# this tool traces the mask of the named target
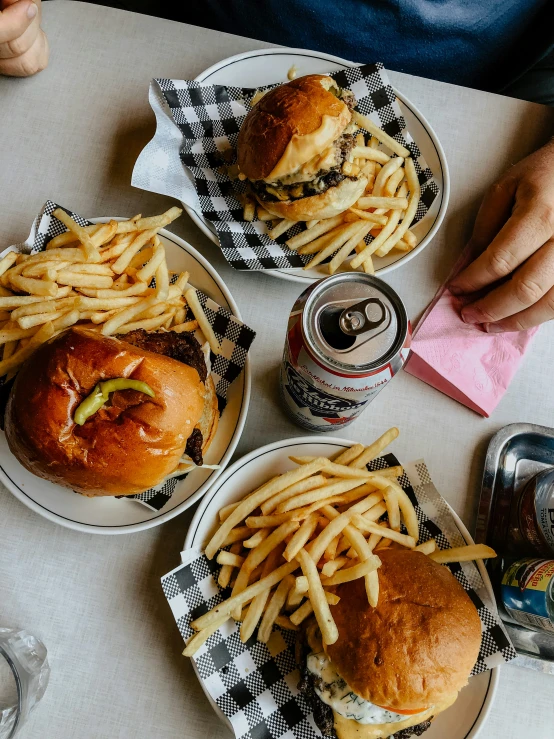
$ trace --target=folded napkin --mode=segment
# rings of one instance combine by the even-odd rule
[[[468,246],[461,255],[446,283],[439,290],[414,332],[410,357],[404,369],[411,374],[483,416],[489,417],[503,396],[517,370],[527,348],[538,327],[524,331],[495,334],[488,334],[479,324],[465,324],[461,317],[461,308],[476,297],[456,297],[445,286],[476,256],[472,247]]]

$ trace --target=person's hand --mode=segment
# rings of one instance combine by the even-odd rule
[[[554,318],[554,140],[512,167],[490,188],[481,205],[470,243],[483,253],[453,280],[448,287],[454,295],[468,294],[493,286],[498,280],[503,280],[498,286],[462,309],[462,318],[467,323],[484,325],[485,330],[492,333],[527,329]]]
[[[0,0],[0,74],[23,77],[32,75],[42,70],[47,66],[49,51],[46,37],[40,26],[41,15],[40,0]]]

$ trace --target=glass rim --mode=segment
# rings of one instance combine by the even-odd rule
[[[15,736],[21,721],[23,701],[23,693],[21,679],[16,665],[12,657],[2,644],[0,642],[0,656],[4,658],[12,671],[13,676],[16,684],[17,696],[16,714],[14,723],[12,730],[7,739],[13,739]]]

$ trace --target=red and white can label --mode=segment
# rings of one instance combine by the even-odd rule
[[[296,423],[308,429],[316,431],[331,431],[339,427],[343,427],[354,421],[371,401],[402,367],[408,358],[411,339],[411,328],[401,350],[392,360],[369,373],[353,374],[342,374],[337,371],[331,371],[318,362],[306,347],[301,329],[301,310],[292,314],[289,321],[289,329],[285,346],[280,376],[281,393],[288,413]]]

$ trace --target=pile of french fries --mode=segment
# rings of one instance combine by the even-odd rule
[[[239,501],[226,506],[219,513],[219,527],[205,548],[206,556],[222,565],[218,579],[220,587],[232,587],[232,596],[190,624],[196,633],[187,644],[183,654],[190,657],[230,617],[241,622],[240,637],[245,643],[258,627],[257,640],[267,643],[274,624],[286,629],[297,630],[304,619],[314,614],[325,644],[333,644],[339,637],[329,606],[340,602],[334,588],[340,584],[363,577],[369,605],[377,607],[379,596],[379,551],[390,546],[400,546],[426,554],[439,563],[466,561],[496,556],[493,550],[483,544],[439,551],[433,538],[420,544],[418,521],[413,505],[397,479],[404,472],[400,466],[369,473],[367,467],[398,435],[398,429],[391,428],[371,445],[356,444],[331,458],[289,457],[299,466],[272,479]]]
[[[409,252],[418,244],[417,237],[409,228],[415,218],[420,198],[420,186],[414,163],[409,151],[377,126],[367,117],[354,110],[353,119],[359,130],[354,148],[342,167],[342,174],[355,176],[362,175],[368,179],[365,193],[356,204],[344,213],[328,219],[306,222],[306,229],[286,242],[287,246],[302,255],[315,255],[305,266],[305,270],[313,268],[334,254],[327,266],[329,274],[333,274],[351,257],[349,267],[371,274],[375,272],[373,257],[384,257],[392,251]],[[296,225],[294,221],[283,219],[273,223],[268,235],[274,240]],[[243,218],[248,221],[254,220],[257,208],[254,199],[247,197],[244,203]],[[258,204],[257,217],[263,221],[274,221],[274,217]],[[381,143],[391,152],[392,157],[379,147]],[[370,234],[374,239],[369,243],[365,242]]]
[[[64,210],[58,209],[52,214],[69,229],[50,241],[45,251],[29,255],[10,250],[0,261],[0,343],[3,347],[0,363],[0,377],[12,377],[23,362],[43,343],[70,326],[79,324],[108,336],[124,334],[137,329],[151,331],[163,329],[179,332],[201,330],[214,353],[220,353],[219,343],[198,299],[196,290],[188,284],[189,272],[180,273],[171,285],[174,274],[168,269],[165,249],[157,233],[181,214],[181,209],[172,206],[165,214],[143,218],[139,215],[129,220],[81,227]],[[186,320],[187,306],[191,309],[195,320]],[[156,287],[149,287],[154,277]]]

